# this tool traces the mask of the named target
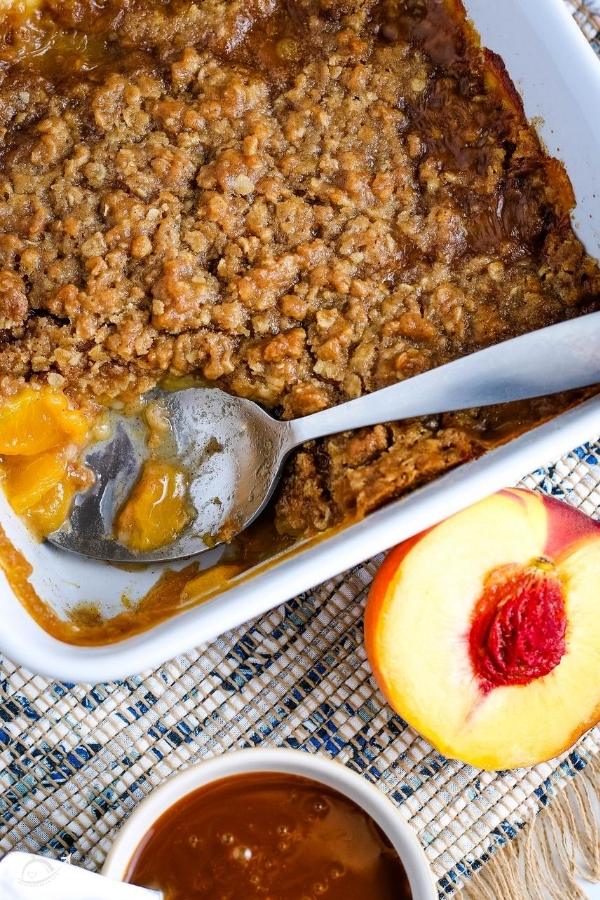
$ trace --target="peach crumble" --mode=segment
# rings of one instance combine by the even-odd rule
[[[69,419],[81,408],[137,398],[163,379],[191,377],[254,400],[283,417],[301,416],[388,385],[479,348],[599,307],[600,271],[571,229],[571,187],[561,165],[544,153],[499,59],[480,47],[458,0],[109,0],[43,0],[0,13],[0,381],[2,417],[34,387],[63,396]],[[556,411],[568,401],[554,398],[496,410],[478,410],[370,428],[307,445],[292,458],[274,509],[279,534],[300,537],[370,511]],[[32,457],[36,483],[60,485],[70,463],[57,442]],[[10,449],[0,452],[16,508],[36,509],[37,498],[24,498],[23,471],[11,475]]]

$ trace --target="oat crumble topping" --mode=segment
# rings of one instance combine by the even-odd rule
[[[574,198],[560,165],[545,155],[498,60],[480,49],[462,17],[458,0],[106,0],[47,0],[27,18],[6,17],[0,56],[0,390],[8,396],[31,379],[62,386],[77,401],[125,399],[143,393],[166,375],[190,375],[256,401],[285,417],[301,416],[380,388],[477,349],[599,306],[600,272],[572,231],[569,214]],[[301,535],[374,508],[478,453],[495,440],[556,410],[556,402],[541,401],[504,411],[476,411],[378,427],[308,445],[292,459],[276,508],[277,527],[284,534]]]

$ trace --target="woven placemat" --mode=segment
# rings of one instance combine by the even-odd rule
[[[553,762],[526,770],[489,774],[443,757],[389,709],[370,675],[362,640],[362,615],[366,589],[380,561],[379,557],[285,604],[207,646],[174,659],[153,672],[92,688],[48,681],[2,660],[0,679],[0,854],[18,848],[53,855],[72,854],[72,861],[97,869],[102,863],[118,825],[144,796],[173,772],[203,757],[261,743],[321,752],[339,759],[378,785],[400,809],[419,836],[439,880],[440,893],[448,893],[519,830],[526,820],[600,751],[600,728],[593,729],[568,753]],[[526,477],[521,484],[557,496],[595,516],[600,512],[600,441],[574,450],[556,464]]]
[[[593,729],[568,753],[549,763],[525,770],[489,774],[443,757],[389,709],[371,677],[362,642],[362,615],[366,591],[380,561],[378,557],[281,606],[212,643],[162,665],[158,670],[113,683],[88,687],[49,681],[0,658],[0,855],[17,848],[62,857],[95,870],[102,865],[116,829],[142,798],[172,773],[203,757],[257,744],[292,747],[334,756],[378,785],[400,809],[415,830],[439,880],[440,896],[449,894],[521,830],[528,821],[600,753],[600,728]],[[521,484],[563,499],[593,516],[600,517],[600,441],[576,449],[556,464],[527,476]],[[600,0],[589,3],[567,2],[590,40],[600,46]]]
[[[600,0],[565,0],[567,6],[571,11],[586,36],[598,54],[600,54]]]

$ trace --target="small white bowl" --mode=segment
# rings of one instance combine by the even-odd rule
[[[226,777],[257,772],[276,772],[296,775],[315,780],[339,792],[354,801],[372,818],[387,836],[397,852],[406,870],[414,900],[437,900],[438,894],[433,876],[424,852],[415,834],[389,800],[375,787],[364,778],[343,765],[322,756],[294,750],[258,748],[227,753],[199,763],[170,778],[142,801],[120,830],[105,861],[101,874],[122,881],[135,851],[150,828],[162,814],[188,794],[205,785]]]

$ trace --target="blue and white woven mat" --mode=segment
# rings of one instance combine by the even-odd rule
[[[553,762],[530,769],[488,774],[442,757],[389,709],[370,675],[362,640],[362,614],[366,590],[380,560],[376,559],[299,597],[208,645],[170,661],[157,670],[124,681],[88,688],[49,681],[0,658],[0,856],[16,847],[55,856],[69,855],[73,862],[94,869],[100,868],[119,824],[145,795],[172,773],[206,756],[261,743],[329,754],[365,775],[387,793],[416,831],[439,880],[440,895],[449,894],[511,837],[600,751],[600,728],[593,729],[568,753]],[[591,515],[600,516],[600,441],[575,450],[555,465],[526,477],[522,484],[561,497]],[[588,10],[582,2],[568,3],[590,39],[600,51],[600,22],[590,10],[600,11],[600,0],[592,0]]]
[[[600,751],[600,728],[593,729],[572,751],[550,764],[498,774],[481,772],[469,766],[445,759],[389,709],[371,677],[362,642],[362,615],[366,589],[379,562],[377,558],[281,606],[210,644],[170,661],[157,670],[119,682],[89,688],[50,681],[0,660],[0,855],[17,848],[58,856],[71,853],[73,862],[99,869],[118,825],[144,796],[173,772],[205,756],[262,743],[333,755],[377,784],[397,804],[418,835],[438,877],[441,895],[449,892],[519,830],[526,820]],[[564,499],[594,516],[600,513],[600,441],[578,448],[555,465],[526,477],[522,483]]]

